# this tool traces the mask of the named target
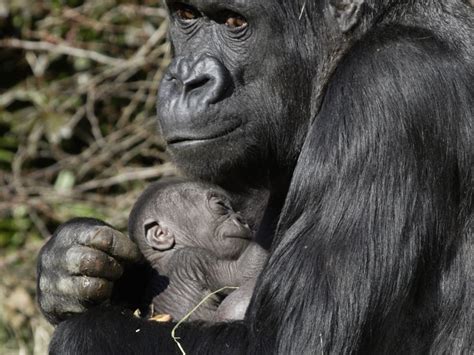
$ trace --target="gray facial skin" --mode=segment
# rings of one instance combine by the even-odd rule
[[[154,270],[154,274],[149,291],[154,314],[167,314],[176,320],[181,319],[203,299],[215,291],[224,287],[241,287],[227,298],[220,309],[221,301],[229,292],[213,295],[190,316],[189,320],[216,320],[243,319],[253,291],[256,279],[267,256],[267,252],[251,241],[253,233],[237,212],[232,208],[229,197],[225,191],[215,185],[185,181],[156,183],[150,186],[139,199],[133,209],[130,218],[130,235]]]

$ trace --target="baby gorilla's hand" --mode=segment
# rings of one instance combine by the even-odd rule
[[[138,261],[141,257],[137,247],[124,235],[100,221],[92,219],[75,219],[61,226],[54,235],[43,248],[40,254],[38,264],[38,299],[40,307],[47,318],[54,323],[58,323],[73,314],[81,313],[92,306],[110,298],[115,281],[122,276],[124,263]]]
[[[225,298],[218,308],[214,320],[218,322],[236,320],[243,320],[245,316],[248,307],[250,303],[257,279],[256,278],[249,280]]]

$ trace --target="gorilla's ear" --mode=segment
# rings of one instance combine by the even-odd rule
[[[365,0],[330,0],[329,5],[330,12],[333,17],[337,22],[340,29],[343,33],[349,32],[351,30],[359,23],[362,12],[365,2]]]
[[[145,238],[147,242],[152,248],[160,251],[164,251],[172,249],[175,243],[175,237],[171,230],[165,226],[161,223],[155,220],[149,220],[144,223]]]

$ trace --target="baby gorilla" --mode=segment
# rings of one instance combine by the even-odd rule
[[[189,320],[209,320],[242,319],[253,292],[253,286],[266,258],[266,252],[258,246],[249,247],[252,236],[252,232],[239,214],[235,212],[230,203],[230,199],[225,191],[214,185],[175,179],[167,182],[159,182],[151,185],[138,200],[131,213],[129,228],[131,239],[135,241],[156,275],[152,278],[150,292],[153,314],[166,314],[179,321],[204,298],[219,289],[230,286],[242,286],[239,290],[235,291],[223,305],[222,309],[218,310],[224,294],[213,295],[189,317]]]

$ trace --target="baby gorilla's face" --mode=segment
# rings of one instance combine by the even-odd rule
[[[160,203],[157,209],[157,218],[146,224],[145,231],[147,242],[155,250],[165,251],[173,248],[186,247],[200,247],[213,252],[220,259],[237,258],[248,245],[252,237],[252,231],[239,214],[235,212],[225,191],[217,187],[192,184],[175,185],[161,195]]]
[[[205,206],[200,224],[202,223],[203,233],[207,235],[208,243],[214,245],[214,253],[221,258],[231,258],[239,256],[248,244],[252,237],[252,233],[248,225],[238,213],[233,209],[229,198],[221,192],[215,189],[206,192]],[[200,238],[206,238],[204,235]],[[208,230],[206,233],[206,225]]]

